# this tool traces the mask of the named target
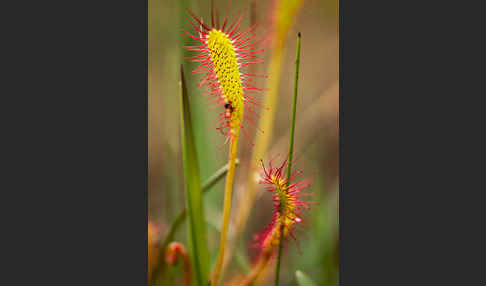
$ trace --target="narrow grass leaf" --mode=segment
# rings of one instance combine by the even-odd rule
[[[209,256],[206,239],[206,227],[203,208],[202,193],[197,156],[195,147],[189,103],[182,65],[181,66],[181,112],[180,110],[182,148],[184,173],[186,196],[186,207],[188,215],[188,241],[190,252],[192,266],[196,285],[202,286],[207,284],[209,272]]]

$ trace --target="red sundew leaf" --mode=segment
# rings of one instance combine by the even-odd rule
[[[286,181],[284,170],[288,165],[288,159],[286,159],[278,166],[274,166],[271,162],[277,158],[275,156],[271,161],[268,169],[261,160],[262,170],[260,184],[267,184],[266,190],[272,193],[274,204],[274,214],[270,223],[261,233],[257,235],[257,240],[256,244],[260,247],[262,251],[273,251],[279,242],[280,232],[280,227],[284,226],[284,238],[288,235],[298,244],[294,231],[297,225],[303,222],[300,210],[308,210],[313,203],[312,201],[305,201],[301,199],[302,195],[301,191],[310,185],[310,181],[306,178],[296,182]],[[295,171],[299,174],[303,173],[299,170]]]
[[[190,46],[183,46],[187,50],[199,53],[198,55],[186,58],[186,60],[201,64],[191,72],[195,74],[202,74],[197,86],[204,89],[202,94],[212,100],[209,105],[220,106],[224,108],[224,112],[220,113],[216,129],[229,138],[226,141],[238,136],[240,129],[253,145],[243,125],[249,120],[252,127],[257,124],[252,124],[258,115],[254,110],[250,110],[248,103],[257,106],[257,104],[249,94],[263,91],[263,89],[255,87],[251,77],[265,78],[265,75],[255,75],[251,73],[244,73],[243,69],[254,64],[261,64],[263,59],[255,55],[265,50],[256,48],[265,39],[250,42],[257,34],[253,33],[258,25],[253,25],[241,32],[238,31],[245,15],[246,9],[241,13],[239,10],[233,22],[228,19],[229,4],[221,27],[219,21],[219,13],[212,3],[210,27],[206,24],[191,11],[187,10],[190,16],[186,18],[195,33],[199,33],[199,37],[184,30],[183,35],[202,45]]]

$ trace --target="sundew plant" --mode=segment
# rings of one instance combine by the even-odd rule
[[[335,158],[337,151],[337,87],[337,66],[332,64],[337,58],[337,0],[320,3],[295,0],[250,1],[181,1],[166,3],[149,0],[149,191],[148,284],[156,286],[169,285],[338,285],[338,170]]]

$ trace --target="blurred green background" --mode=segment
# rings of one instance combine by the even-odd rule
[[[311,186],[312,200],[319,203],[303,217],[307,224],[297,232],[297,244],[291,241],[287,245],[283,257],[280,285],[296,285],[295,270],[302,270],[318,285],[338,285],[339,254],[338,235],[338,92],[339,51],[338,40],[338,0],[308,0],[303,2],[288,33],[280,85],[273,137],[265,159],[287,152],[292,100],[296,41],[297,32],[302,32],[302,47],[294,156],[299,158],[299,166],[315,181]],[[159,239],[163,239],[171,222],[184,206],[184,195],[179,116],[179,67],[185,52],[182,47],[187,40],[180,37],[186,21],[181,15],[184,7],[188,7],[207,22],[210,17],[210,0],[193,1],[149,0],[148,22],[149,34],[148,83],[149,117],[149,220],[159,228]],[[215,130],[218,109],[212,110],[207,106],[207,101],[193,85],[200,77],[189,73],[195,66],[184,62],[187,81],[192,84],[189,89],[202,182],[227,162],[227,145],[222,148],[225,137]],[[245,269],[256,255],[256,250],[249,248],[254,234],[262,230],[271,220],[272,203],[270,194],[259,190],[258,198],[252,210],[236,259],[230,265],[221,285],[227,285],[233,276],[246,273]],[[209,249],[211,257],[211,270],[217,255],[223,198],[224,180],[221,180],[204,198]],[[244,195],[244,186],[252,146],[242,138],[238,156],[242,163],[237,169],[233,200],[234,207]],[[257,39],[270,35],[273,1],[254,1],[256,5]],[[238,10],[250,7],[250,1],[231,1],[231,16]],[[266,73],[271,48],[265,46],[265,64],[256,66],[255,73]],[[176,235],[176,240],[186,245],[185,226]],[[227,1],[215,1],[224,13]],[[243,19],[243,29],[249,27],[250,19],[249,15]],[[273,285],[273,276],[269,276],[261,285]],[[265,87],[265,80],[257,80],[257,87]],[[253,140],[255,129],[250,127],[249,131]],[[180,281],[176,276],[173,285],[179,285]],[[237,213],[233,207],[232,214]]]

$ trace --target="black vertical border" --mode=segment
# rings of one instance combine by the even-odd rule
[[[1,105],[13,113],[6,118],[13,134],[2,132],[3,143],[12,142],[11,146],[2,148],[9,156],[2,156],[2,161],[9,165],[10,174],[4,173],[1,189],[15,198],[2,197],[2,201],[14,208],[4,216],[14,228],[3,227],[4,237],[12,237],[12,243],[5,243],[13,253],[1,252],[10,266],[0,285],[26,284],[30,278],[35,284],[70,285],[147,285],[147,246],[148,90],[147,86],[148,66],[148,0],[130,1],[88,1],[66,2],[18,3],[18,7],[6,7],[2,10],[8,14],[9,32],[1,41],[12,48],[6,54],[12,63],[12,67],[4,66],[9,71],[8,84],[12,84],[7,97],[15,102]]]

